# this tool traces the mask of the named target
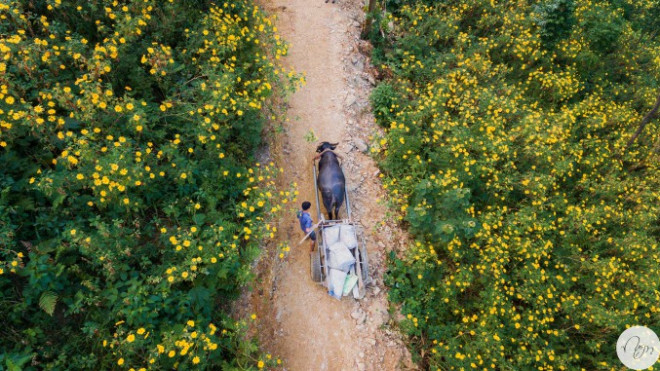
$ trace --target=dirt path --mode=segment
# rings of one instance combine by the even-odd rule
[[[279,32],[290,45],[289,54],[283,63],[306,75],[307,84],[291,97],[283,134],[278,137],[278,145],[272,148],[273,156],[284,169],[282,184],[297,182],[299,193],[298,204],[304,200],[314,201],[311,161],[317,142],[308,142],[305,138],[311,130],[320,141],[341,142],[338,150],[346,159],[344,166],[355,218],[364,225],[371,266],[370,273],[374,280],[368,289],[368,296],[360,302],[346,296],[340,301],[331,298],[323,287],[310,280],[308,245],[295,246],[302,236],[293,213],[286,214],[280,222],[279,240],[292,245],[290,255],[282,261],[277,258],[276,246],[271,246],[257,268],[259,274],[256,287],[244,300],[245,309],[258,314],[256,331],[264,348],[282,359],[286,370],[391,370],[412,368],[410,357],[397,332],[390,329],[391,320],[387,310],[386,294],[382,281],[386,252],[403,246],[406,237],[388,223],[384,223],[386,206],[378,204],[384,195],[375,165],[366,152],[370,136],[378,131],[370,112],[368,96],[375,80],[364,71],[369,68],[368,58],[360,52],[369,46],[359,40],[359,26],[362,19],[361,3],[350,1],[337,4],[325,3],[321,0],[269,0],[263,4],[271,14],[277,14]]]

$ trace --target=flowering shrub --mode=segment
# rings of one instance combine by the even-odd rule
[[[659,157],[652,149],[660,128],[656,119],[630,148],[625,145],[660,92],[660,42],[648,21],[656,2],[574,1],[540,6],[524,1],[467,0],[427,4],[413,0],[388,17],[395,24],[381,55],[381,68],[394,76],[374,91],[373,103],[376,116],[387,132],[372,148],[381,165],[391,202],[417,241],[402,257],[391,256],[386,282],[390,287],[390,299],[399,306],[406,317],[402,325],[422,367],[432,369],[592,370],[621,368],[614,347],[618,336],[627,326],[644,325],[660,331],[659,197],[660,181]],[[557,27],[556,20],[572,18],[575,26],[567,30]],[[625,3],[626,11],[612,4]]]
[[[218,3],[203,1],[47,1],[33,2],[13,1],[0,4],[0,259],[1,368],[109,369],[116,368],[262,368],[276,361],[260,356],[255,345],[244,336],[245,321],[235,322],[227,316],[228,305],[251,276],[250,265],[259,252],[259,241],[276,230],[269,220],[294,194],[274,191],[274,178],[279,171],[273,164],[254,164],[253,153],[260,140],[262,122],[274,85],[293,86],[297,77],[278,66],[277,59],[287,51],[270,20],[249,0],[235,0]]]

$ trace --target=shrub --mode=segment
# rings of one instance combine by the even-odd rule
[[[618,44],[617,41],[623,31],[623,21],[620,10],[613,11],[604,6],[595,6],[585,13],[581,26],[585,31],[585,35],[591,49],[601,54],[609,53],[615,50]]]
[[[395,100],[396,98],[396,92],[390,84],[384,82],[380,84],[374,89],[370,98],[373,109],[373,111],[379,122],[389,122],[393,116]]]
[[[463,1],[427,6],[421,1],[402,6],[392,17],[400,33],[382,54],[389,56],[385,67],[395,75],[372,93],[374,102],[396,102],[394,111],[376,117],[387,133],[374,148],[391,200],[416,241],[401,257],[391,253],[386,281],[390,288],[389,298],[405,314],[402,327],[422,368],[443,369],[596,370],[621,368],[612,346],[627,326],[644,325],[660,331],[658,247],[660,239],[657,194],[660,184],[658,157],[651,149],[659,131],[656,119],[631,149],[624,146],[657,97],[660,80],[660,65],[647,62],[657,59],[658,41],[648,35],[646,44],[630,43],[638,31],[621,17],[611,34],[605,20],[622,13],[609,2],[575,3],[576,25],[571,32],[547,29],[556,45],[552,54],[541,47],[545,33],[537,25],[534,5],[524,2]],[[642,12],[649,3],[627,3]],[[422,54],[418,46],[429,45]]]
[[[570,33],[572,28],[575,23],[575,15],[574,17],[575,4],[574,0],[554,0],[540,3],[533,9],[538,15],[535,20],[539,28],[539,35],[545,47],[550,49],[559,41],[567,37]]]
[[[250,265],[259,252],[259,240],[273,231],[268,219],[291,195],[273,193],[276,170],[272,164],[255,164],[252,155],[259,140],[265,105],[275,83],[293,81],[294,75],[282,71],[275,61],[286,52],[271,22],[250,0],[234,0],[217,5],[209,1],[57,1],[15,2],[0,4],[0,161],[0,313],[3,320],[0,360],[7,368],[45,369],[178,368],[258,368],[275,361],[260,357],[255,344],[244,336],[245,321],[234,322],[227,314],[228,306],[251,276]]]

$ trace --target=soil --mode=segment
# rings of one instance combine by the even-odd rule
[[[262,348],[281,359],[285,370],[393,370],[416,369],[388,310],[387,291],[383,284],[386,254],[391,250],[401,251],[409,239],[387,216],[386,196],[380,182],[378,169],[368,153],[368,145],[380,131],[374,121],[368,99],[376,79],[366,71],[371,70],[368,54],[370,46],[359,38],[364,15],[362,2],[353,0],[332,4],[317,0],[264,0],[261,5],[271,14],[276,15],[279,32],[290,45],[289,54],[284,60],[285,65],[305,74],[307,83],[288,99],[287,119],[270,150],[270,154],[283,169],[279,185],[286,186],[296,181],[299,194],[296,209],[303,200],[315,202],[311,159],[319,141],[340,142],[337,150],[345,159],[343,167],[346,176],[354,219],[362,223],[369,257],[371,282],[367,287],[367,295],[360,301],[347,296],[340,301],[328,295],[326,288],[312,281],[310,275],[309,243],[297,244],[303,236],[293,209],[286,211],[279,222],[278,240],[292,247],[286,258],[280,260],[276,242],[264,247],[265,251],[256,267],[258,277],[254,288],[245,294],[237,306],[240,313],[256,313],[258,319],[252,330],[258,336]],[[313,205],[311,213],[316,223],[317,215]],[[310,130],[317,139],[309,142]]]

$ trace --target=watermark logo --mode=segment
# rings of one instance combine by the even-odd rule
[[[655,364],[660,355],[660,341],[655,333],[649,328],[642,326],[634,326],[624,331],[619,337],[616,346],[617,355],[621,362],[628,368],[636,370],[644,370]]]

